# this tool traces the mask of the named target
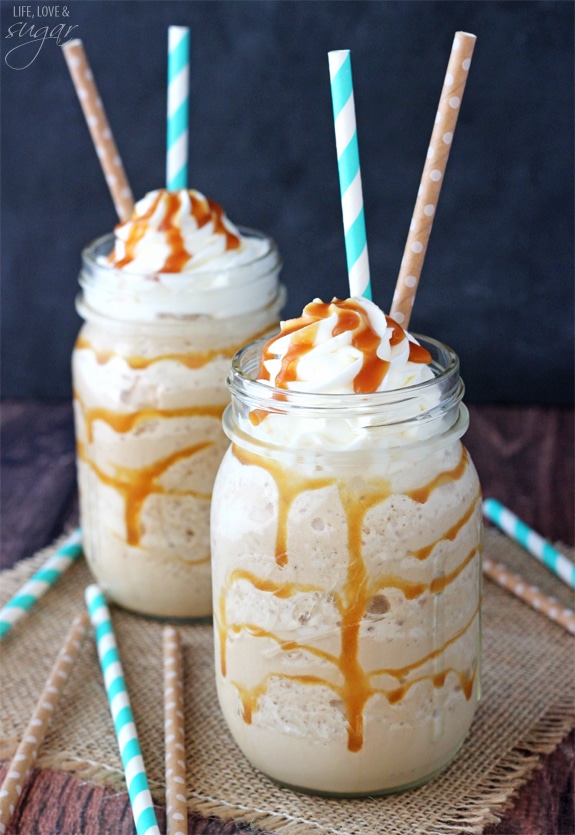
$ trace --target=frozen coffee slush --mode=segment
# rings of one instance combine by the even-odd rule
[[[114,233],[93,242],[84,252],[78,310],[85,320],[72,357],[81,521],[84,549],[93,574],[110,600],[143,614],[175,618],[200,618],[211,614],[209,518],[212,484],[228,442],[221,428],[221,417],[229,398],[225,383],[231,359],[240,346],[277,328],[285,293],[279,281],[281,262],[274,242],[263,234],[234,226],[218,204],[194,190],[160,191],[151,192],[136,204],[132,218],[118,225]]]
[[[307,304],[301,317],[282,323],[280,335],[248,345],[234,357],[229,382],[232,398],[222,420],[231,443],[219,470],[213,492],[211,524],[217,689],[223,713],[236,742],[252,764],[281,784],[311,792],[341,795],[384,793],[421,784],[441,770],[455,755],[470,728],[479,693],[481,542],[482,522],[480,488],[475,469],[460,439],[469,426],[457,356],[446,345],[425,337],[414,338],[365,297]]]

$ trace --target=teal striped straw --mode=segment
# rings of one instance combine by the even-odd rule
[[[131,708],[110,614],[104,597],[98,585],[92,584],[85,589],[85,599],[95,633],[98,654],[125,774],[137,835],[160,835],[137,733]]]
[[[528,552],[542,563],[571,588],[575,588],[575,567],[571,561],[498,501],[492,498],[488,498],[483,503],[483,514],[515,541],[525,548]]]
[[[328,52],[339,178],[345,239],[345,245],[350,291],[351,296],[362,296],[371,300],[370,275],[357,136],[350,53],[349,49]]]
[[[167,101],[167,140],[166,185],[168,190],[186,189],[187,183],[188,143],[189,93],[189,55],[190,39],[188,27],[170,26],[168,30],[168,78]]]
[[[59,578],[75,561],[82,553],[82,536],[79,528],[68,537],[60,548],[46,561],[38,572],[31,577],[17,593],[0,611],[0,640],[6,635],[15,623],[28,614],[37,601],[46,593]]]

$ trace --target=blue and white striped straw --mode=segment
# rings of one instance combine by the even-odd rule
[[[26,582],[13,598],[0,610],[0,640],[6,635],[15,623],[25,616],[36,603],[60,577],[63,572],[67,570],[82,553],[82,532],[78,529],[70,535],[59,549],[44,564],[41,568],[30,580]]]
[[[137,835],[160,835],[137,734],[109,610],[104,597],[98,585],[94,584],[85,588],[85,598],[95,634],[98,654],[123,765]]]
[[[554,573],[571,588],[575,588],[575,567],[571,561],[498,501],[492,498],[483,501],[483,513],[485,517],[495,524],[502,530]]]
[[[350,54],[350,50],[336,50],[328,53],[338,167],[345,239],[345,244],[350,292],[351,297],[362,296],[371,299],[370,275],[357,136]]]
[[[168,79],[167,102],[167,140],[166,185],[168,190],[187,188],[188,140],[189,97],[189,51],[190,39],[188,27],[170,26],[168,30]]]

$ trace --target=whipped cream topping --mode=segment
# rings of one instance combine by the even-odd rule
[[[162,319],[187,319],[203,316],[220,319],[249,314],[272,305],[279,311],[285,300],[285,290],[278,280],[282,264],[275,242],[261,232],[234,226],[218,204],[194,190],[169,191],[161,189],[149,193],[136,204],[132,218],[116,227],[114,233],[96,240],[84,250],[80,282],[83,292],[81,316],[91,311],[109,318],[124,321],[150,322]]]
[[[147,194],[135,205],[132,217],[115,227],[115,245],[108,259],[111,266],[128,272],[141,274],[160,273],[179,273],[194,270],[216,269],[247,263],[265,252],[262,242],[244,238],[238,229],[228,218],[219,204],[195,190],[181,189],[177,191],[158,189]]]
[[[321,394],[369,393],[402,388],[432,379],[434,375],[429,367],[431,356],[410,334],[372,302],[364,298],[334,299],[329,304],[317,299],[305,307],[301,317],[281,322],[281,333],[267,342],[263,349],[260,364],[259,379],[277,388]]]
[[[223,426],[229,439],[254,452],[269,454],[315,473],[316,453],[328,450],[339,455],[353,449],[369,452],[364,464],[369,471],[372,459],[381,470],[383,458],[388,456],[389,473],[421,459],[421,444],[450,444],[467,429],[467,412],[461,402],[464,390],[457,357],[447,346],[426,337],[423,345],[370,301],[362,297],[325,303],[317,299],[306,306],[301,316],[281,323],[281,332],[263,344],[254,341],[235,356],[228,380],[233,402],[224,414]],[[405,447],[415,444],[409,453]]]

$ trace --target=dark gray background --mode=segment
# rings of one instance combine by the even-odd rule
[[[312,298],[348,295],[327,57],[329,49],[351,48],[365,208],[374,301],[389,309],[453,37],[458,28],[476,34],[478,39],[410,328],[443,339],[459,353],[469,402],[573,403],[573,2],[326,1],[220,0],[185,2],[76,0],[68,3],[30,3],[32,14],[45,5],[66,6],[75,35],[82,38],[136,199],[165,182],[166,40],[170,23],[191,28],[190,184],[220,202],[234,222],[264,230],[276,239],[285,259],[284,280],[290,294],[285,316],[295,315]],[[2,3],[2,393],[4,397],[70,397],[69,357],[80,322],[73,308],[82,246],[113,227],[117,218],[60,48],[48,39],[27,68],[8,67],[5,55],[19,40],[7,37],[19,5]],[[29,45],[8,56],[8,63],[26,64],[37,50]]]

